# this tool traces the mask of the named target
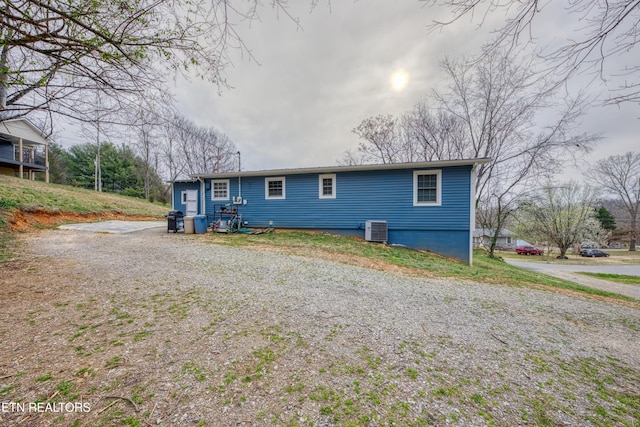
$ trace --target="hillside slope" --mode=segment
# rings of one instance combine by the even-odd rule
[[[93,191],[67,186],[52,184],[0,175],[0,262],[3,257],[4,247],[9,239],[11,232],[35,228],[49,227],[70,222],[80,222],[119,218],[158,219],[167,213],[169,206],[154,204],[140,199],[108,193],[97,193]]]

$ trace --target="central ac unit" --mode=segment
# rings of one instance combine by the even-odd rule
[[[365,224],[365,241],[382,242],[387,242],[388,238],[388,230],[387,221],[372,220],[368,220]]]

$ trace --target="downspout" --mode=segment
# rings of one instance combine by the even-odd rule
[[[205,192],[205,183],[203,178],[199,177],[198,176],[198,181],[200,181],[200,214],[205,214],[205,201],[206,197]]]
[[[175,195],[174,191],[175,191],[174,185],[174,181],[170,181],[170,185],[171,203],[171,210],[176,210],[175,205]]]
[[[241,184],[241,174],[240,176],[241,170],[241,155],[240,151],[237,152],[238,156],[238,170],[239,174],[238,179],[238,187],[239,185],[238,192],[238,196],[240,200],[242,199]]]
[[[473,236],[475,228],[475,213],[476,215],[475,201],[476,175],[476,171],[477,163],[474,163],[471,169],[470,178],[470,217],[469,240],[469,266],[473,266]]]

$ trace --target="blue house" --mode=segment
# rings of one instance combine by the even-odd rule
[[[308,229],[360,236],[368,240],[379,241],[427,250],[471,263],[475,214],[474,192],[476,177],[475,166],[486,163],[489,159],[470,159],[431,162],[327,167],[220,173],[194,175],[191,180],[173,182],[173,209],[182,211],[187,215],[206,214],[210,222],[223,220],[236,213],[245,227],[269,227],[293,229]]]

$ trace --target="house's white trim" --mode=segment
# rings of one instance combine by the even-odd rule
[[[281,200],[286,199],[286,177],[282,176],[278,177],[265,177],[265,200]],[[269,182],[273,181],[282,181],[282,196],[269,196]]]
[[[441,206],[442,202],[442,169],[431,169],[429,170],[415,170],[413,174],[413,206]],[[436,175],[436,202],[418,202],[418,190],[417,181],[419,175]]]
[[[322,199],[336,199],[336,174],[321,174],[318,176],[319,186],[319,198]],[[332,194],[330,195],[324,195],[323,192],[323,180],[325,179],[331,179],[332,181]]]
[[[214,201],[229,201],[230,199],[230,179],[216,179],[210,181],[211,195],[211,200]],[[214,184],[217,183],[225,183],[226,185],[226,196],[224,197],[214,197]]]
[[[236,172],[212,173],[204,173],[191,175],[191,177],[211,178],[220,179],[222,178],[264,176],[268,175],[273,176],[304,174],[316,174],[346,172],[370,171],[389,170],[396,170],[440,168],[456,166],[472,166],[475,164],[484,164],[491,160],[487,158],[482,158],[478,159],[469,159],[423,162],[397,163],[344,166],[335,166],[304,168],[264,170]]]

